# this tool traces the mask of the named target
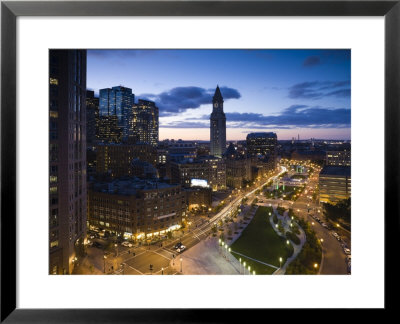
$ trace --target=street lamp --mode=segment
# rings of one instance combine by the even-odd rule
[[[162,274],[163,276],[163,272],[164,268],[162,267],[161,271],[162,269]]]
[[[244,260],[243,267],[243,271],[244,269],[243,274],[245,274],[246,264],[246,263]]]
[[[117,257],[118,255],[118,244],[115,244],[116,253],[115,251]]]
[[[103,273],[104,272],[105,274],[105,267],[107,256],[105,255],[103,255],[104,267]]]
[[[280,263],[280,267],[281,269],[282,257],[279,258]]]
[[[314,265],[314,268],[317,268],[318,266],[318,264],[316,262]]]
[[[241,273],[241,258],[239,258],[240,265],[239,266],[239,273]]]
[[[180,271],[182,274],[182,258],[180,258],[180,263],[181,267]]]
[[[289,245],[289,240],[286,241],[287,245]]]

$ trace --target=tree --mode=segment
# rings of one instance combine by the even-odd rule
[[[278,230],[282,233],[284,233],[284,228],[282,224],[282,222],[280,219],[278,222]]]
[[[325,203],[324,206],[324,210],[323,212],[326,218],[334,222],[337,222],[341,220],[347,223],[351,223],[351,198],[347,198],[349,199],[341,200],[335,204],[329,203]]]

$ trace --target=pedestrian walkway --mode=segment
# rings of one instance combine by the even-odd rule
[[[222,256],[218,243],[218,238],[211,236],[204,240],[203,240],[185,252],[179,255],[174,259],[170,261],[169,267],[179,274],[196,275],[208,275],[212,274],[217,275],[230,275],[239,274],[239,262],[237,260],[237,266],[233,261],[229,262]]]
[[[209,274],[218,274],[227,275],[240,274],[241,270],[241,266],[239,260],[219,246],[219,235],[214,237],[211,235],[180,255],[170,262],[170,267],[180,274],[200,275]],[[240,236],[242,232],[255,215],[257,209],[246,205],[237,217],[236,222],[238,226],[236,235],[234,222],[225,224],[224,229],[225,243],[230,245]],[[232,240],[228,240],[228,233],[231,228],[232,236],[231,234]],[[180,258],[182,258],[182,273],[181,270],[181,265]],[[244,227],[241,229],[238,227]]]
[[[281,274],[285,274],[286,269],[291,262],[297,257],[301,250],[306,240],[306,236],[304,230],[299,226],[298,226],[300,233],[298,236],[300,239],[300,244],[296,245],[293,241],[289,240],[294,248],[293,255],[287,259],[285,263],[282,267],[277,269],[273,274],[276,275]],[[288,215],[288,211],[286,210],[283,215],[280,215],[275,207],[273,207],[274,214],[277,216],[279,222],[280,219],[284,228],[284,233],[291,230],[290,224],[291,220]],[[272,227],[279,236],[286,238],[286,236],[280,232],[273,221],[273,215],[271,215],[269,219]]]

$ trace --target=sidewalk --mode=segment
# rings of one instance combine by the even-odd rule
[[[286,269],[291,262],[297,257],[301,250],[306,240],[306,236],[303,229],[299,226],[298,226],[300,233],[301,234],[297,236],[300,238],[300,243],[301,244],[297,245],[295,243],[290,240],[289,240],[291,243],[294,249],[293,255],[287,259],[284,265],[273,273],[275,275],[281,274],[285,274]],[[285,233],[291,230],[290,225],[289,225],[291,221],[290,217],[288,216],[288,212],[287,210],[285,211],[283,216],[279,215],[276,208],[273,208],[274,212],[277,217],[278,217],[278,221],[281,220],[284,230]],[[278,229],[276,227],[273,221],[273,215],[271,215],[269,219],[272,227],[279,236],[286,238],[285,234],[280,233]]]
[[[239,261],[237,266],[232,262],[228,262],[220,253],[218,243],[218,237],[208,237],[208,238],[200,242],[187,251],[177,256],[175,260],[171,260],[169,267],[180,274],[197,275],[230,275],[239,274]],[[180,260],[182,257],[182,273],[181,270],[181,264]]]
[[[240,274],[240,262],[232,255],[219,246],[219,233],[216,237],[210,236],[193,247],[175,258],[175,260],[171,260],[169,267],[180,274],[201,275],[211,274],[220,275],[235,275]],[[254,216],[257,208],[251,211],[251,206],[246,206],[237,217],[236,221],[238,224],[237,234],[234,234],[234,223],[230,223],[224,224],[224,230],[225,242],[231,245],[240,235]],[[232,240],[228,240],[228,233],[230,227],[232,234]],[[182,272],[180,271],[181,267],[180,258],[182,258]],[[240,224],[240,220],[242,220],[248,224]],[[248,220],[244,220],[245,216],[249,218]],[[244,227],[241,229],[238,227]]]

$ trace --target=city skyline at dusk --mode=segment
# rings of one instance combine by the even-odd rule
[[[88,50],[87,75],[87,87],[98,93],[100,89],[120,85],[131,88],[135,96],[135,100],[146,99],[154,101],[160,110],[160,139],[209,140],[210,114],[212,110],[211,101],[215,88],[218,84],[225,101],[224,106],[227,122],[227,141],[244,140],[247,134],[256,131],[276,132],[279,140],[288,140],[294,138],[307,139],[312,138],[350,140],[351,104],[351,77],[350,50]]]

